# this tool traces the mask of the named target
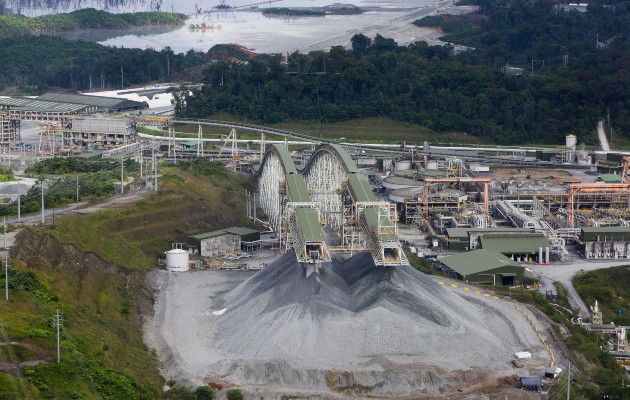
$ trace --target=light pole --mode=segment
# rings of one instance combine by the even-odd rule
[[[43,225],[45,222],[45,212],[44,205],[45,207],[44,198],[44,182],[43,177],[40,181],[41,197],[41,224]]]

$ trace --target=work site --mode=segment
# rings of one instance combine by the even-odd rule
[[[605,321],[597,299],[585,301],[573,286],[573,278],[591,271],[629,264],[630,254],[630,154],[619,152],[580,149],[573,134],[555,148],[458,147],[420,143],[366,143],[326,140],[302,133],[229,121],[176,119],[166,106],[151,114],[141,102],[122,98],[48,94],[40,100],[0,99],[5,162],[25,166],[54,157],[120,163],[120,181],[113,183],[117,191],[160,195],[164,179],[172,179],[172,166],[203,161],[244,181],[238,208],[209,230],[187,223],[172,236],[145,279],[153,298],[153,310],[142,315],[143,339],[156,354],[164,378],[186,385],[206,385],[218,391],[237,387],[248,396],[346,397],[481,398],[553,398],[570,390],[572,357],[565,342],[574,329],[598,335],[605,344],[601,349],[624,369],[630,365],[625,326]],[[25,178],[0,188],[6,203],[20,201],[23,192],[36,185],[42,186],[42,221],[44,225],[44,182]],[[139,166],[138,176],[124,175],[129,162]],[[167,94],[160,87],[140,94]],[[124,113],[109,116],[109,109]]]

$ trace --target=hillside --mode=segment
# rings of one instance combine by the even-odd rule
[[[0,302],[0,399],[161,399],[164,380],[159,374],[155,353],[143,343],[139,322],[144,314],[152,312],[152,293],[145,288],[144,274],[155,265],[156,256],[169,248],[175,237],[243,223],[241,215],[244,188],[250,184],[248,177],[234,175],[223,170],[208,170],[212,175],[196,174],[172,167],[164,169],[160,192],[123,211],[102,211],[95,214],[61,219],[55,227],[23,229],[11,253],[12,266],[9,274],[10,302]],[[55,335],[53,316],[58,308],[62,316],[61,363],[56,364]]]

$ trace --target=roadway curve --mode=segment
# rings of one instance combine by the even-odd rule
[[[600,120],[597,125],[597,130],[602,149],[603,150],[607,152],[611,151],[609,143],[604,128],[604,121]]]

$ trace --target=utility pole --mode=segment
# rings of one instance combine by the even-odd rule
[[[124,158],[121,154],[121,166],[120,164],[121,170],[121,194],[124,193]]]
[[[41,190],[41,223],[43,224],[45,223],[45,219],[44,200],[44,181],[43,178],[40,182]]]
[[[57,363],[60,363],[60,330],[61,318],[59,313],[59,309],[58,308],[54,317],[54,321],[56,326],[57,340]]]
[[[79,202],[79,177],[77,174],[76,179],[76,201]]]
[[[20,223],[21,223],[21,192],[20,194],[18,189],[18,196],[17,213],[17,222]]]
[[[568,369],[568,373],[567,384],[568,382],[567,391],[567,400],[570,400],[570,395],[571,377],[571,364],[569,361]]]
[[[4,241],[4,246],[5,252],[7,249],[7,239],[6,241],[7,228],[6,217],[3,217],[3,227],[4,233],[3,237]]]
[[[154,181],[154,191],[156,192],[158,191],[157,180],[157,167],[155,153],[155,148],[153,148],[152,151],[152,169]]]
[[[5,251],[5,257],[4,261],[5,267],[5,298],[7,302],[9,300],[8,289],[8,268],[9,264],[8,259],[8,251]]]

